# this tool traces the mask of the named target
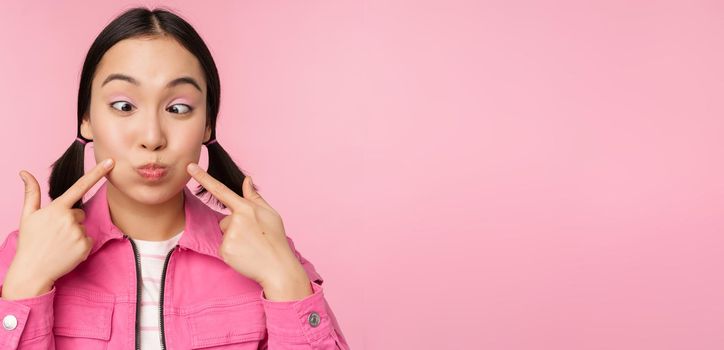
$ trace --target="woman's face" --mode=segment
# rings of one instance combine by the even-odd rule
[[[206,85],[204,74],[196,57],[173,39],[168,37],[126,39],[117,43],[104,54],[96,70],[92,83],[89,118],[85,119],[80,127],[82,136],[93,141],[96,163],[110,157],[116,161],[114,168],[106,176],[111,184],[125,194],[139,202],[150,204],[163,203],[179,193],[191,177],[185,170],[188,163],[198,163],[203,142],[209,141],[211,129],[205,127],[206,117]],[[138,168],[150,163],[157,163],[165,167],[165,175],[159,178],[152,177],[158,171],[147,171],[144,177]]]

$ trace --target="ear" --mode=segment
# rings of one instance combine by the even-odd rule
[[[206,127],[205,133],[204,136],[204,140],[203,142],[205,143],[209,141],[211,136],[211,131],[212,131],[210,127]]]
[[[93,136],[92,129],[90,123],[90,119],[86,113],[83,118],[80,128],[81,134],[84,138],[89,140],[93,140]]]

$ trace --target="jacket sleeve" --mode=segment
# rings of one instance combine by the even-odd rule
[[[313,294],[300,300],[286,301],[271,301],[265,298],[262,290],[261,297],[266,316],[266,323],[268,334],[268,349],[281,350],[350,350],[335,316],[324,296],[322,287],[323,279],[317,272],[313,265],[297,251],[291,238],[287,237],[290,246],[306,271],[312,286]]]
[[[55,285],[49,292],[35,297],[13,300],[0,299],[0,319],[2,323],[0,330],[0,349],[12,349],[29,350],[34,349],[51,350],[55,349],[55,340],[53,332],[54,317],[53,306],[56,290]],[[7,271],[15,255],[19,231],[15,230],[8,235],[0,247],[0,280],[3,284],[0,284],[0,295],[1,295]]]

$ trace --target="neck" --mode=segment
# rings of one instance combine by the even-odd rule
[[[141,203],[130,197],[108,182],[107,187],[107,199],[112,222],[124,233],[133,239],[152,241],[160,241],[169,239],[185,228],[184,195],[182,190],[167,201],[156,204]]]

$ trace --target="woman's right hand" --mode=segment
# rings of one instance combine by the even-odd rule
[[[113,168],[113,159],[107,159],[107,168],[102,162],[75,182],[66,192],[41,209],[40,187],[33,175],[25,171],[21,171],[20,175],[25,183],[25,194],[19,229],[18,243],[15,255],[8,269],[3,285],[2,298],[10,300],[36,296],[50,291],[56,280],[68,273],[88,257],[93,243],[91,238],[86,235],[86,231],[82,223],[85,219],[85,213],[82,209],[72,208],[75,203]]]

